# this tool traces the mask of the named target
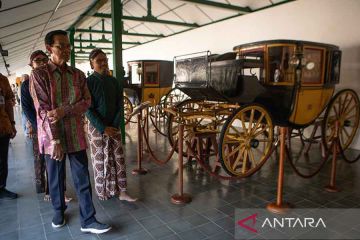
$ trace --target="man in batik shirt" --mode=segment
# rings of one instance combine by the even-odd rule
[[[86,142],[83,124],[83,115],[91,103],[91,98],[87,87],[84,73],[77,69],[69,66],[65,63],[69,60],[71,48],[69,40],[66,32],[61,30],[57,30],[48,33],[45,38],[45,45],[47,50],[50,54],[50,61],[45,65],[32,71],[30,79],[30,91],[33,98],[35,107],[37,114],[37,121],[38,137],[40,153],[45,154],[46,165],[48,174],[49,187],[52,204],[55,212],[52,222],[53,228],[58,228],[65,225],[64,212],[66,208],[64,198],[64,185],[65,159],[67,154],[69,159],[71,170],[76,192],[79,200],[80,209],[81,231],[95,233],[97,234],[107,232],[112,228],[109,225],[100,223],[95,219],[95,210],[92,201],[91,187],[88,169],[88,161],[86,153]]]

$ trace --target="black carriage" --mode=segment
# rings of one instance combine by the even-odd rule
[[[179,111],[197,114],[201,112],[205,115],[225,115],[227,120],[213,129],[221,131],[219,141],[219,152],[221,164],[228,174],[238,176],[248,176],[257,171],[267,160],[274,142],[274,126],[285,126],[298,129],[308,126],[314,122],[326,108],[322,128],[322,136],[325,147],[329,144],[335,133],[335,120],[339,120],[340,124],[339,137],[342,148],[346,149],[351,143],[356,133],[359,123],[359,100],[357,95],[353,90],[347,89],[340,91],[332,99],[335,89],[335,84],[339,83],[340,74],[341,52],[337,46],[327,44],[304,41],[286,40],[272,40],[234,46],[233,52],[220,55],[207,55],[183,59],[176,59],[176,75],[175,86],[193,99],[181,104]],[[215,126],[208,122],[203,124],[204,117],[200,117],[195,125],[191,124],[193,130],[204,128],[204,125]],[[169,126],[169,139],[173,138],[175,132],[170,121]],[[222,102],[221,108],[217,102]]]

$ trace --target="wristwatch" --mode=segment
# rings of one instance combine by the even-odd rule
[[[60,144],[60,140],[58,139],[54,139],[50,141],[52,145]]]

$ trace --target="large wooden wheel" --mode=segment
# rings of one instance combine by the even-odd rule
[[[163,108],[170,108],[177,105],[186,100],[189,99],[189,96],[187,95],[179,89],[178,88],[174,88],[170,90],[162,102]]]
[[[337,120],[339,123],[339,138],[342,150],[346,150],[352,142],[355,135],[359,126],[360,112],[359,98],[355,91],[349,89],[345,89],[338,92],[332,99],[327,108],[325,113],[324,118],[322,125],[322,139],[325,149],[328,150],[335,135],[335,127]]]
[[[322,168],[325,164],[328,158],[322,155],[322,150],[321,146],[319,147],[320,140],[318,136],[315,135],[320,123],[319,121],[314,122],[314,124],[302,129],[298,129],[298,133],[294,134],[288,134],[288,140],[287,157],[296,174],[304,178],[310,178],[314,176],[319,173]],[[295,142],[297,144],[292,144]]]
[[[126,125],[130,120],[130,116],[133,111],[133,107],[131,102],[129,98],[125,96],[123,96],[124,100],[123,99],[124,107],[124,113]]]
[[[260,105],[252,104],[240,108],[231,115],[225,123],[220,135],[220,145],[219,149],[220,153],[220,162],[227,173],[233,176],[244,177],[250,176],[258,170],[266,161],[271,153],[274,138],[273,133],[273,123],[270,115],[265,108]]]

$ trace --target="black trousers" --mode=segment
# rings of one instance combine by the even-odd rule
[[[65,154],[68,156],[75,188],[79,202],[80,208],[80,215],[81,225],[85,226],[92,223],[96,220],[95,217],[95,209],[93,205],[92,198],[92,193],[90,180],[88,168],[88,160],[87,155],[85,150],[77,152]],[[53,207],[56,214],[63,214],[65,210],[64,191],[65,185],[64,181],[65,173],[65,165],[66,155],[62,161],[57,161],[46,154],[45,157],[48,176],[50,194]]]
[[[4,136],[0,137],[0,189],[5,188],[6,186],[6,182],[8,174],[8,152],[10,139],[9,136]]]

